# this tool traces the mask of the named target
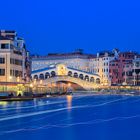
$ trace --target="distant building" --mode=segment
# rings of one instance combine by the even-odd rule
[[[139,55],[136,57],[135,58],[133,61],[133,71],[132,69],[133,75],[133,84],[136,85],[140,85],[140,55]]]
[[[94,73],[94,67],[93,69],[92,65],[89,67],[91,60],[92,59],[96,57],[95,55],[85,54],[84,55],[83,51],[79,50],[80,51],[76,51],[72,53],[50,53],[46,56],[38,56],[36,55],[32,56],[32,71],[39,70],[37,69],[42,69],[48,67],[52,67],[57,64],[63,64],[67,66],[68,67],[69,67],[89,72]]]
[[[25,43],[24,39],[18,37],[16,32],[15,31],[11,31],[1,30],[0,33],[0,82],[22,82],[29,81],[30,77],[30,71],[29,53],[26,49]]]
[[[108,51],[105,51],[97,53],[97,55],[96,59],[94,63],[95,63],[95,67],[94,68],[96,72],[100,77],[102,85],[110,85],[111,81],[110,82],[109,67],[110,61],[114,60],[115,55],[114,54],[113,52]]]
[[[120,54],[119,52],[119,56],[118,58],[111,61],[109,66],[110,72],[110,76],[112,86],[113,85],[133,85],[134,81],[133,83],[133,61],[135,57],[138,54],[134,52],[121,52]]]

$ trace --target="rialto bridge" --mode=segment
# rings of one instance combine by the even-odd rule
[[[93,89],[99,87],[100,83],[100,77],[98,75],[91,73],[90,73],[76,69],[68,67],[63,64],[56,64],[58,65],[48,67],[48,68],[41,69],[33,71],[32,72],[32,78],[33,84],[36,84],[37,86],[42,85],[42,86],[46,86],[53,83],[60,82],[70,82],[78,85],[85,89]]]

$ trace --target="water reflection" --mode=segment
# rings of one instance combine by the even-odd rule
[[[72,95],[68,95],[66,96],[67,100],[67,106],[68,110],[71,110],[72,104]]]
[[[3,108],[7,107],[7,102],[5,101],[1,101],[0,104],[0,106],[4,107]]]

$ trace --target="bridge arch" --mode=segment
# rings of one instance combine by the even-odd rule
[[[85,75],[85,80],[88,81],[89,81],[89,76],[87,75]]]
[[[51,71],[51,77],[55,77],[56,75],[55,71]]]
[[[83,80],[84,77],[83,74],[79,74],[79,78]]]
[[[76,78],[78,78],[78,73],[76,71],[73,76]]]
[[[42,72],[39,76],[39,79],[44,80],[44,74]]]
[[[52,83],[61,82],[69,82],[74,83],[80,86],[85,89],[92,89],[99,86],[98,84],[88,81],[84,80],[82,80],[79,78],[72,77],[68,76],[54,76],[56,77],[51,77],[47,79],[43,80],[44,85],[48,85]]]
[[[45,79],[50,78],[50,74],[51,73],[47,72],[45,74]]]
[[[100,79],[99,75],[92,73],[88,72],[73,68],[69,67],[67,67],[64,65],[56,65],[56,66],[44,68],[42,69],[36,70],[32,72],[32,76],[33,80],[35,79],[37,81],[42,80],[42,83],[46,82],[45,83],[47,86],[47,82],[51,81],[52,79],[52,82],[59,81],[65,81],[72,82],[79,85],[84,88],[85,86],[85,88],[90,87],[94,87],[95,85],[99,85],[100,83]],[[53,80],[56,79],[58,80]],[[62,78],[63,76],[63,80]]]
[[[33,78],[37,80],[38,80],[38,75],[34,75],[34,77]]]
[[[72,76],[73,72],[72,74],[72,71],[68,71],[68,76]]]
[[[98,77],[96,80],[97,85],[98,84],[100,84],[100,79]]]
[[[91,77],[90,80],[90,82],[95,82],[95,81],[94,77]]]

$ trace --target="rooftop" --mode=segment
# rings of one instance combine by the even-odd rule
[[[62,58],[72,57],[79,58],[95,58],[96,56],[97,55],[89,54],[85,54],[82,52],[72,52],[70,53],[49,53],[48,55],[44,56],[36,55],[32,55],[32,59],[50,59],[59,58],[57,59]]]
[[[0,33],[16,33],[16,31],[12,30],[0,30]]]

